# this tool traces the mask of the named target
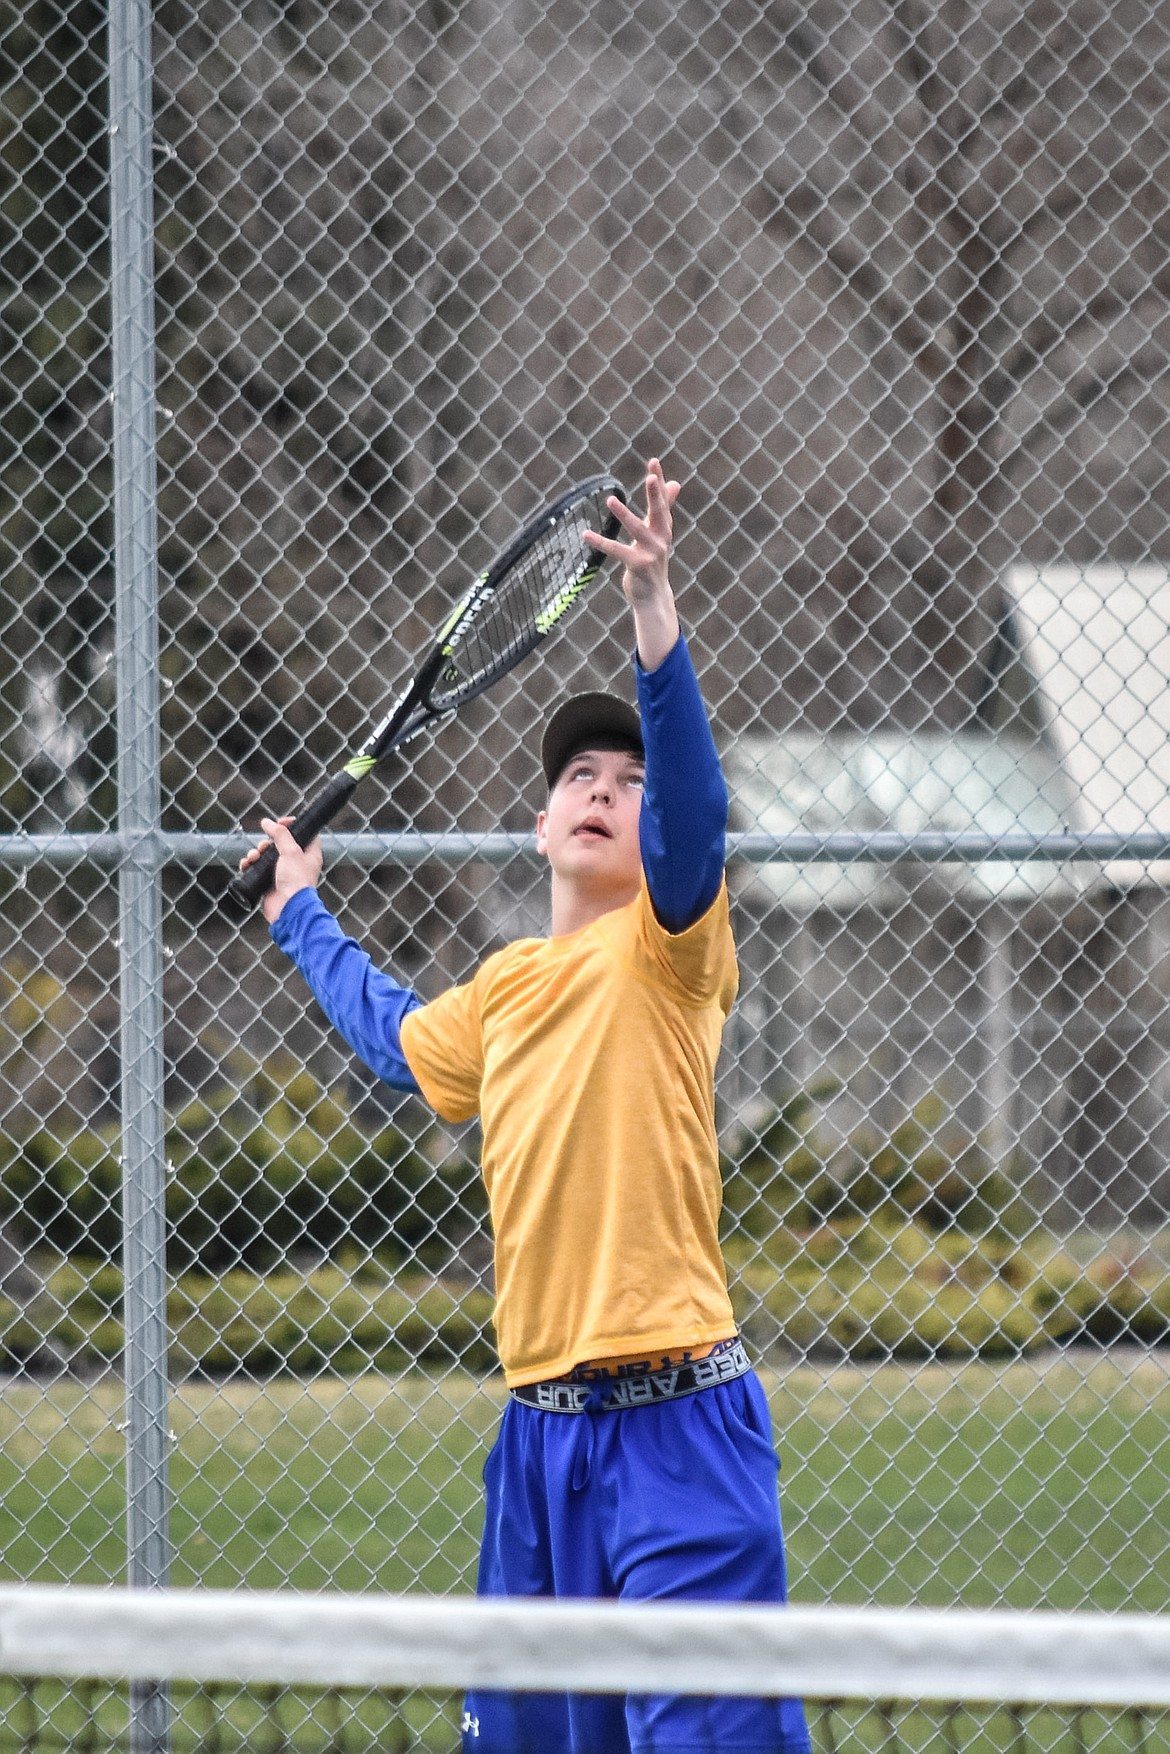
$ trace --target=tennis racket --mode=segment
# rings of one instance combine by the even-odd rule
[[[619,483],[606,474],[577,484],[527,523],[470,590],[444,624],[414,678],[360,748],[317,796],[298,810],[291,832],[299,845],[307,847],[348,802],[360,781],[385,757],[486,690],[505,675],[560,624],[596,576],[603,557],[583,540],[587,528],[613,538],[621,527],[606,503],[610,495],[626,501]],[[227,892],[236,907],[254,907],[273,885],[279,855],[271,845],[257,860],[231,881]]]

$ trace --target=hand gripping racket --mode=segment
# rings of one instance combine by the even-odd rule
[[[298,845],[307,846],[343,808],[358,784],[384,757],[483,692],[506,674],[562,621],[598,573],[603,557],[583,540],[587,528],[613,538],[621,527],[605,502],[611,495],[626,501],[621,486],[610,476],[598,476],[573,487],[531,520],[476,582],[445,623],[410,684],[361,747],[315,798],[298,811],[291,830]],[[227,893],[238,906],[253,907],[273,885],[279,855],[270,845],[256,862],[232,880]]]

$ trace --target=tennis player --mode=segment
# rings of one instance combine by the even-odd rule
[[[275,886],[263,904],[275,940],[302,972],[326,1014],[362,1059],[392,1087],[420,1092],[450,1122],[478,1117],[495,1244],[498,1346],[510,1397],[485,1469],[486,1515],[479,1575],[480,1594],[710,1602],[784,1602],[786,1573],[769,1409],[736,1330],[717,1235],[721,1196],[714,1118],[714,1071],[722,1030],[738,985],[724,871],[727,792],[668,580],[673,508],[679,488],[653,459],[646,470],[644,516],[611,499],[621,535],[589,542],[622,565],[622,588],[633,614],[638,707],[602,693],[573,697],[551,715],[540,748],[549,797],[536,822],[537,845],[552,871],[550,936],[520,941],[486,959],[472,979],[426,1004],[378,971],[318,899],[321,848],[298,849],[284,820],[263,823],[280,852]],[[462,1734],[467,1754],[804,1754],[810,1741],[797,1700],[480,1693],[468,1696]]]

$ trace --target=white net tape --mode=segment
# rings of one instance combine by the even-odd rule
[[[1170,1620],[1155,1616],[819,1607],[773,1607],[319,1595],[284,1592],[190,1591],[157,1592],[27,1586],[0,1590],[0,1674],[283,1683],[342,1688],[489,1688],[498,1690],[769,1695],[800,1695],[815,1699],[947,1701],[1109,1707],[1170,1707]]]

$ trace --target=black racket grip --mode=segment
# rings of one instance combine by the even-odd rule
[[[352,775],[343,772],[333,778],[321,793],[297,815],[291,827],[293,838],[301,848],[308,846],[339,812],[351,796],[358,782]],[[253,865],[233,878],[228,887],[228,897],[239,910],[251,910],[273,886],[279,857],[276,847],[271,844]]]

